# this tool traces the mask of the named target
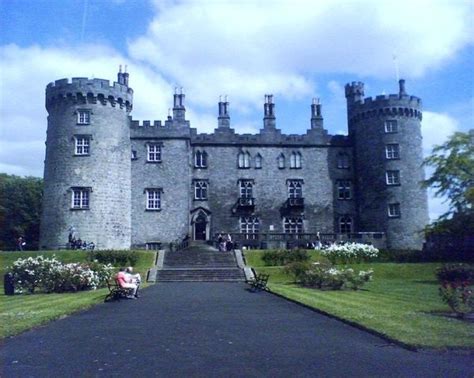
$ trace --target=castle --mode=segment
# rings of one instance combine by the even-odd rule
[[[419,186],[424,174],[422,168],[421,99],[406,94],[404,80],[399,80],[399,93],[372,98],[364,96],[364,83],[356,82],[346,85],[348,136],[328,134],[324,128],[321,106],[316,100],[311,105],[310,126],[305,135],[285,135],[277,128],[273,95],[265,95],[263,127],[258,134],[237,134],[231,127],[228,101],[218,102],[217,129],[211,134],[199,134],[185,117],[184,93],[175,93],[172,112],[164,122],[132,120],[133,90],[129,86],[129,73],[119,71],[117,82],[110,84],[108,80],[80,78],[58,80],[46,86],[46,105],[48,120],[44,177],[44,192],[40,242],[41,248],[57,248],[67,242],[69,228],[73,227],[83,240],[92,241],[101,249],[155,248],[159,244],[189,237],[193,240],[213,240],[218,232],[232,233],[248,240],[257,240],[260,234],[289,236],[315,234],[348,235],[367,232],[382,234],[388,248],[421,249],[423,240],[421,231],[428,221],[427,193]]]

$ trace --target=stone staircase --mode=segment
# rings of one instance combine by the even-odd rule
[[[243,270],[238,267],[234,252],[220,252],[213,248],[205,244],[199,244],[195,243],[189,247],[180,251],[166,252],[164,258],[163,267],[157,271],[156,282],[162,282],[185,281],[199,281],[203,282],[208,281],[244,281],[245,277]]]

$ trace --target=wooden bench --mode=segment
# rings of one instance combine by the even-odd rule
[[[119,300],[125,298],[127,298],[132,295],[132,289],[124,288],[121,287],[116,280],[108,280],[107,283],[107,287],[108,285],[109,292],[106,297],[105,296],[104,302],[110,302],[108,301]]]
[[[254,292],[264,290],[266,289],[267,283],[269,278],[269,274],[264,274],[260,273],[255,275],[253,279],[247,281],[247,283],[251,285],[251,290]]]

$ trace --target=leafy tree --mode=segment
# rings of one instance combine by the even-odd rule
[[[15,248],[15,241],[19,236],[23,236],[26,240],[28,249],[37,249],[39,241],[39,229],[43,183],[43,179],[32,177],[21,177],[13,175],[4,174],[0,174],[0,250],[10,250]]]
[[[439,197],[445,196],[449,204],[449,210],[428,228],[428,232],[442,232],[468,234],[473,230],[474,224],[474,130],[469,133],[457,132],[450,137],[448,141],[443,144],[434,147],[430,156],[425,159],[424,164],[426,166],[432,167],[434,171],[431,176],[423,182],[424,187],[431,187],[435,189],[435,195]]]

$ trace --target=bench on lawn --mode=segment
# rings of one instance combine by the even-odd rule
[[[107,302],[115,300],[119,300],[121,299],[130,297],[132,295],[133,289],[125,288],[121,287],[117,281],[118,280],[108,280],[107,283],[107,287],[108,285],[109,292],[105,298],[103,302]]]
[[[258,273],[253,276],[255,277],[251,279],[246,282],[251,286],[251,290],[255,292],[258,291],[265,290],[266,288],[269,277],[269,274]]]

